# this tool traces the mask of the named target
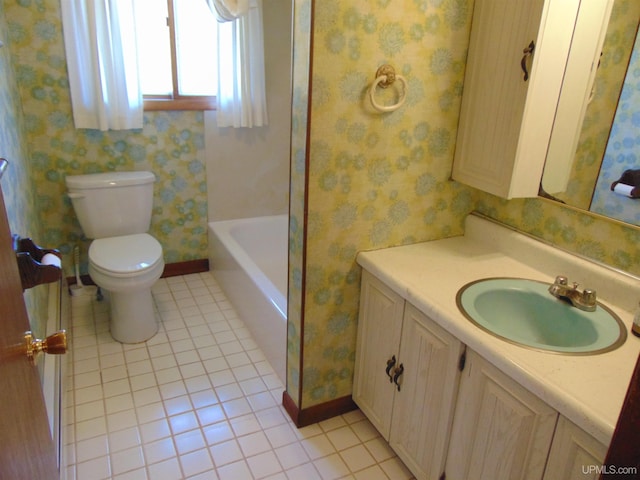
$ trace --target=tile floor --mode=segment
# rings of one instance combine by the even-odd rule
[[[116,479],[138,480],[205,479],[209,480],[288,479],[318,480],[333,479],[410,479],[411,474],[361,413],[356,411],[300,429],[293,425],[281,405],[283,386],[210,273],[160,279],[152,291],[161,324],[159,333],[146,343],[122,346],[109,335],[107,304],[85,296],[72,297],[71,350],[67,373],[63,429],[63,478],[70,480]]]

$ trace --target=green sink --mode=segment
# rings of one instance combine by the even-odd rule
[[[532,348],[560,353],[583,355],[601,353],[617,348],[625,342],[627,334],[625,326],[617,315],[599,302],[594,312],[583,311],[555,297],[548,292],[549,284],[532,280],[513,278],[488,278],[469,283],[460,289],[457,296],[457,304],[462,313],[475,325],[492,334],[513,343]]]

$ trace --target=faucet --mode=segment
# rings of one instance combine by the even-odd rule
[[[574,282],[570,287],[566,276],[557,276],[554,283],[549,287],[548,291],[555,297],[568,302],[575,307],[582,310],[591,312],[596,310],[597,301],[596,300],[596,291],[585,288],[581,293],[577,288],[579,284]]]

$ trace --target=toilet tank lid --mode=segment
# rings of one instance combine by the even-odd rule
[[[155,181],[155,177],[152,172],[144,171],[130,171],[128,172],[110,172],[79,175],[68,175],[65,177],[66,185],[70,188],[86,189],[103,188],[118,186],[140,185],[141,184],[151,183]]]

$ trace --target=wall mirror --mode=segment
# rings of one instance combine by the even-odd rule
[[[640,198],[631,198],[630,189],[619,186],[612,192],[611,187],[628,170],[639,170],[638,175],[626,175],[623,183],[640,182],[640,58],[638,34],[640,15],[640,3],[636,0],[611,0],[601,11],[588,13],[593,17],[599,15],[599,19],[578,17],[573,42],[541,184],[541,196],[640,227]],[[572,124],[566,129],[560,118],[562,108],[571,112]],[[575,62],[572,81],[570,74],[571,56]],[[578,59],[579,55],[588,56],[588,61]],[[598,31],[603,31],[597,40]],[[581,46],[587,50],[580,52]]]

